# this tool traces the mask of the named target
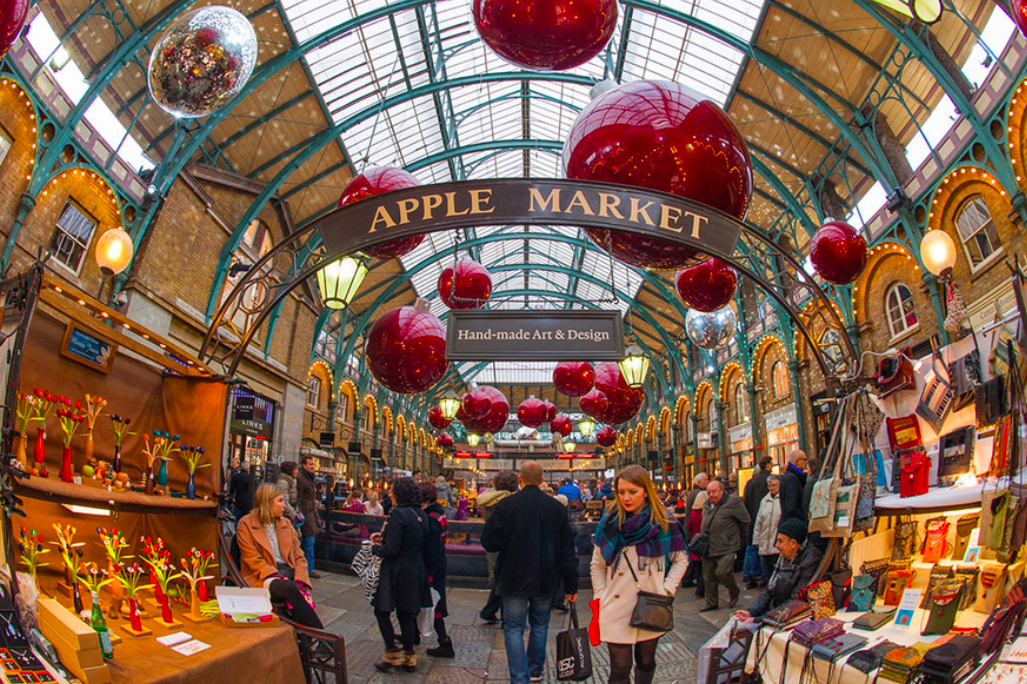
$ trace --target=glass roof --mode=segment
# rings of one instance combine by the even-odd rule
[[[520,70],[501,60],[478,39],[468,0],[432,3],[399,11],[370,22],[305,56],[329,113],[336,124],[350,123],[341,140],[357,171],[371,164],[407,167],[425,184],[484,178],[523,177],[550,178],[563,176],[559,150],[580,110],[589,102],[591,86],[601,81],[672,80],[693,88],[720,105],[727,102],[745,55],[711,36],[636,6],[628,22],[621,6],[617,29],[605,53],[569,73],[583,80],[579,84],[546,74]],[[492,271],[495,287],[489,309],[602,307],[626,312],[644,279],[637,271],[581,245],[591,243],[579,229],[566,227],[488,226],[456,233],[433,233],[401,261],[418,296],[432,301],[432,312],[441,316],[447,310],[436,294],[438,276],[457,256],[469,254]],[[282,5],[300,43],[336,25],[390,5],[386,0],[283,0]],[[654,4],[693,16],[748,42],[764,9],[765,0],[661,0]],[[474,379],[480,382],[549,382],[542,364],[493,364]],[[360,119],[357,115],[388,102],[376,115]],[[459,85],[440,89],[436,84],[463,78]],[[504,239],[464,245],[466,241],[498,236]],[[484,76],[506,73],[510,78],[485,81]],[[614,302],[610,278],[621,296]],[[575,270],[592,277],[574,277]],[[560,238],[581,240],[579,245]]]

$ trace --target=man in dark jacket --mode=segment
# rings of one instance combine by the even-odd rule
[[[804,490],[807,478],[805,471],[807,463],[806,453],[796,448],[788,456],[788,463],[786,471],[780,476],[780,492],[781,520],[799,519],[808,524],[808,516],[803,504]]]
[[[538,462],[528,461],[522,465],[519,478],[522,490],[499,501],[486,522],[480,541],[485,550],[498,553],[495,569],[495,586],[497,594],[502,598],[505,645],[511,684],[522,684],[542,680],[552,595],[562,577],[566,601],[576,601],[578,588],[577,561],[569,518],[566,508],[554,498],[546,495],[539,488],[543,480],[543,470]],[[532,629],[525,649],[524,633],[529,620]]]
[[[728,590],[730,598],[729,607],[733,608],[737,603],[740,592],[733,574],[734,560],[750,522],[749,516],[741,499],[735,495],[726,493],[722,483],[714,479],[706,486],[708,500],[703,512],[702,532],[708,537],[708,549],[703,558],[703,565],[706,606],[699,611],[706,612],[719,609],[719,584],[723,583]]]
[[[320,520],[317,508],[317,496],[314,475],[316,471],[316,463],[313,456],[305,455],[302,459],[301,468],[297,476],[297,508],[304,517],[304,522],[300,529],[301,547],[307,560],[309,573],[312,578],[320,578],[319,574],[313,572],[314,564],[314,546],[315,538],[320,529]]]
[[[250,473],[250,463],[246,461],[241,463],[240,469],[230,477],[228,496],[233,499],[234,513],[238,522],[253,509],[254,501],[254,493],[253,480]]]
[[[757,469],[752,478],[746,483],[743,496],[744,504],[752,522],[755,523],[759,512],[760,504],[769,491],[768,480],[773,459],[769,456],[764,456],[759,460]],[[753,543],[753,529],[755,525],[751,524],[748,529],[743,578],[750,590],[767,579],[762,576],[762,565],[757,547]]]
[[[806,525],[803,521],[792,518],[779,524],[777,540],[775,545],[779,552],[779,559],[765,589],[748,611],[737,611],[735,616],[744,622],[762,617],[768,612],[796,598],[798,594],[811,583],[823,559],[822,552],[807,539]]]

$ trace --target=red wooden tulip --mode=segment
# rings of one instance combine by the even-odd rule
[[[559,392],[570,397],[580,397],[592,389],[595,377],[594,370],[591,364],[587,362],[562,362],[557,365],[553,373],[553,384]]]
[[[411,174],[401,169],[390,167],[371,167],[352,179],[343,191],[338,204],[339,208],[370,197],[393,191],[420,185],[420,181]],[[369,256],[382,259],[397,258],[410,252],[423,241],[425,235],[415,235],[364,249],[363,252]]]
[[[617,0],[473,0],[472,11],[475,25],[482,39],[498,56],[520,67],[537,70],[566,70],[583,64],[601,52],[613,35],[617,18]]]
[[[447,449],[453,447],[454,443],[454,439],[449,433],[443,433],[438,436],[437,441],[437,445],[441,448]]]
[[[550,423],[550,428],[551,432],[560,434],[566,436],[570,434],[573,428],[572,422],[570,418],[563,414],[558,414]]]
[[[716,311],[728,305],[734,296],[737,288],[738,276],[734,268],[717,258],[711,258],[699,264],[680,271],[676,279],[676,285],[679,295],[687,307],[703,312],[711,312]]]
[[[866,265],[867,257],[867,243],[854,227],[842,221],[830,220],[818,229],[811,239],[810,258],[814,268],[821,278],[828,282],[839,285],[845,285],[854,282]]]
[[[446,330],[441,321],[429,312],[419,310],[412,306],[403,306],[387,312],[377,319],[367,334],[365,356],[369,370],[378,382],[392,391],[404,394],[420,393],[434,386],[448,372],[449,364],[445,357],[445,344]]]
[[[618,437],[618,433],[617,430],[610,426],[606,426],[597,431],[596,436],[596,443],[603,447],[611,447],[615,445]]]
[[[536,428],[543,424],[547,416],[547,410],[544,402],[532,396],[520,403],[517,412],[518,420],[525,426],[532,428]]]
[[[739,218],[744,218],[750,202],[753,183],[752,164],[742,136],[727,115],[719,106],[683,85],[663,81],[638,81],[618,87],[595,98],[581,113],[572,128],[564,150],[565,175],[572,179],[605,181],[667,192],[703,203]],[[660,239],[601,229],[585,228],[595,243],[622,261],[644,268],[661,269],[681,269],[692,265],[705,257],[696,250]],[[651,223],[659,226],[660,217],[649,216]]]
[[[584,413],[592,418],[596,418],[599,413],[605,410],[608,400],[605,394],[600,390],[594,388],[579,398],[579,406]]]
[[[428,419],[430,424],[435,428],[439,430],[445,430],[453,421],[444,417],[440,406],[433,406],[428,413]]]
[[[492,281],[489,273],[480,263],[464,257],[456,262],[454,275],[454,267],[447,267],[441,274],[438,281],[439,296],[449,309],[468,309],[481,308],[489,299],[492,292]]]

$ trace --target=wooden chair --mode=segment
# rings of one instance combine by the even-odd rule
[[[745,665],[754,634],[754,632],[746,629],[738,629],[732,634],[729,644],[724,648],[713,648],[706,680],[703,684],[728,684],[732,682],[747,682],[747,676],[745,672]]]

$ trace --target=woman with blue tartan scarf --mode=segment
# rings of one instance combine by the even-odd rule
[[[634,684],[651,684],[656,669],[655,656],[658,640],[664,634],[630,627],[629,622],[637,601],[638,591],[674,595],[688,565],[685,541],[679,525],[671,519],[658,497],[655,487],[646,470],[635,464],[622,470],[614,482],[614,495],[596,529],[594,550],[590,568],[594,597],[599,600],[598,619],[601,640],[608,645],[611,666],[608,684],[629,684],[633,659],[635,672]]]

